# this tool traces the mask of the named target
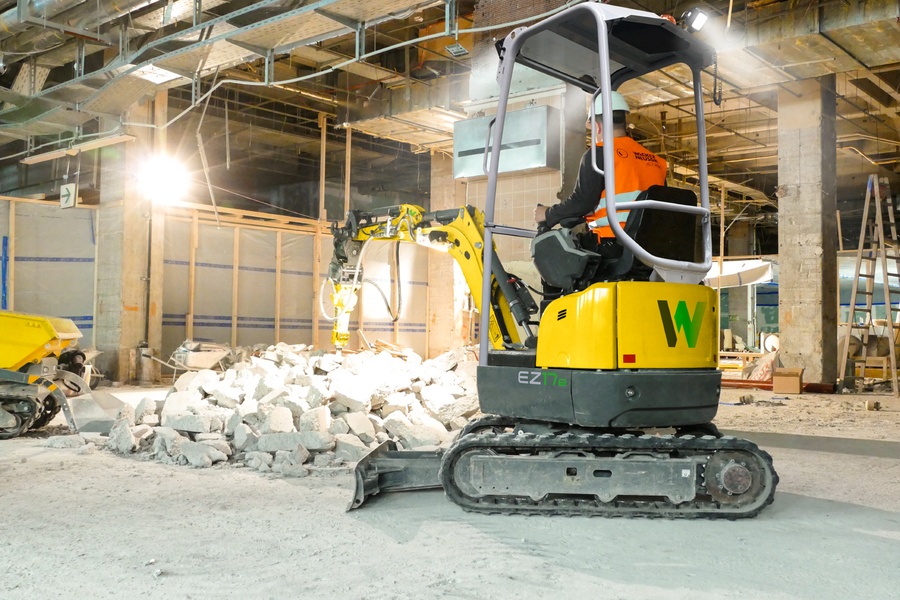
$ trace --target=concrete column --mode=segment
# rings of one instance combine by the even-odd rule
[[[799,97],[783,89],[779,90],[778,106],[779,143],[778,158],[779,236],[779,321],[781,344],[781,359],[786,367],[804,367],[804,381],[833,383],[837,376],[836,262],[836,187],[835,76],[830,75],[813,80],[806,80],[789,86]]]
[[[455,261],[448,254],[437,251],[430,251],[428,255],[428,310],[426,326],[428,330],[428,358],[435,357],[446,351],[465,345],[469,337],[469,329],[477,320],[477,315],[472,323],[469,323],[466,309],[468,289],[461,271]],[[452,158],[441,153],[437,153],[432,156],[431,167],[431,210],[440,210],[461,207],[466,204],[466,194],[465,183],[454,181]]]
[[[139,345],[147,341],[148,248],[150,204],[138,188],[134,176],[151,151],[152,129],[137,126],[127,132],[137,137],[134,141],[103,148],[100,162],[100,200],[98,233],[97,292],[97,314],[95,324],[95,341],[97,349],[103,352],[94,362],[110,380],[122,382],[136,379],[139,375],[140,361]],[[126,114],[124,121],[153,123],[153,102],[146,101],[131,108]],[[109,127],[111,123],[104,123],[100,127]]]

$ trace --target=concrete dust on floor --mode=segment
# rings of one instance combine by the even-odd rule
[[[829,453],[771,449],[782,481],[774,504],[755,519],[738,521],[687,521],[486,516],[464,513],[437,491],[386,495],[351,513],[343,512],[353,487],[350,475],[285,479],[224,465],[206,469],[193,469],[118,457],[104,451],[88,455],[42,447],[43,439],[32,435],[0,444],[0,504],[4,513],[0,597],[9,600],[62,597],[93,598],[357,598],[384,599],[589,597],[633,599],[804,599],[895,598],[897,571],[884,561],[900,553],[900,459],[873,459]]]

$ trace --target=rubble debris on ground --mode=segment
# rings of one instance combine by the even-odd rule
[[[340,355],[314,351],[309,347],[280,344],[251,351],[239,348],[234,354],[245,359],[220,374],[209,369],[181,374],[162,402],[145,398],[135,407],[123,406],[108,436],[89,434],[51,437],[46,441],[49,447],[76,449],[79,454],[90,454],[100,449],[164,463],[206,468],[218,464],[229,464],[288,477],[303,477],[314,473],[327,474],[358,461],[373,448],[390,439],[409,451],[449,446],[479,409],[475,377],[477,365],[465,349],[454,350],[426,362],[411,351],[369,351]]]

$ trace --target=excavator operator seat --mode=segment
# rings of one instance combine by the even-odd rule
[[[565,219],[559,228],[540,233],[532,241],[532,259],[536,269],[546,284],[569,293],[592,283],[602,281],[649,280],[653,269],[643,264],[626,248],[618,245],[618,253],[607,249],[602,254],[585,249],[573,227],[585,221],[582,219]],[[651,254],[669,259],[696,262],[697,216],[692,214],[648,209],[629,210],[624,231]],[[652,186],[639,195],[637,200],[653,200],[697,207],[697,197],[691,190],[662,186]]]
[[[624,230],[634,239],[636,243],[653,255],[669,259],[691,262],[696,262],[698,230],[697,215],[686,213],[647,209],[630,210]],[[613,261],[605,261],[597,271],[593,281],[649,280],[653,268],[640,263],[628,249],[624,248],[621,257]],[[697,206],[697,198],[692,190],[662,186],[652,186],[639,195],[636,200],[652,200],[689,206]]]

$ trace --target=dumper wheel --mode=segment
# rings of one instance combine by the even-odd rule
[[[31,430],[39,429],[50,423],[60,412],[61,408],[58,402],[52,397],[48,396],[44,401],[43,409],[39,415],[35,419],[29,428]]]
[[[14,400],[8,400],[3,402],[2,407],[7,414],[16,422],[6,427],[0,427],[0,440],[11,439],[16,437],[26,432],[33,423],[38,409],[38,404],[35,400],[28,398],[22,398]]]

